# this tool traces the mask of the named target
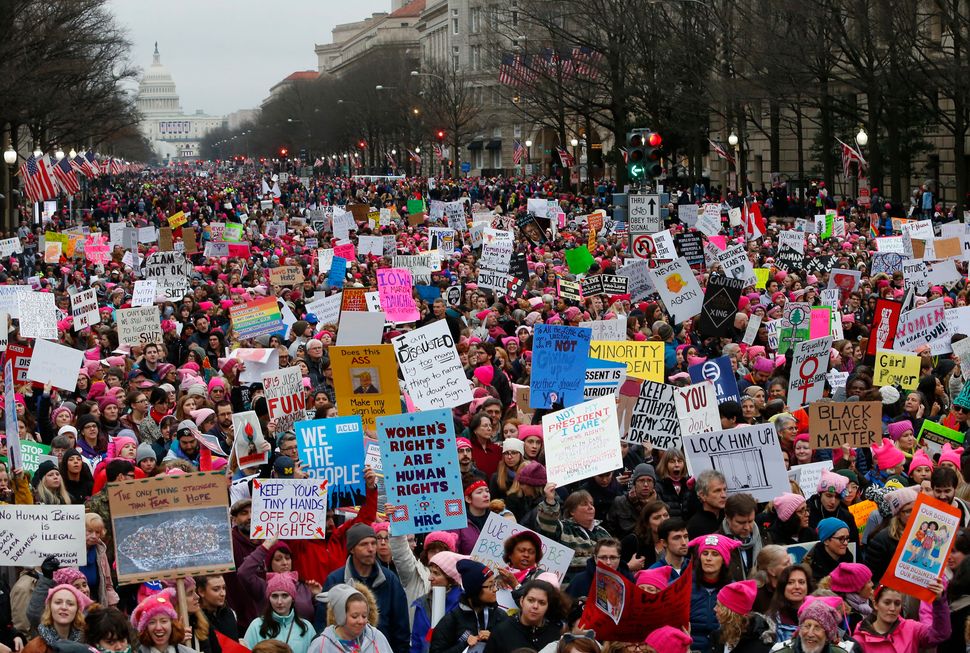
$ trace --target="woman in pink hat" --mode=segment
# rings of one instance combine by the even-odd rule
[[[185,639],[186,631],[173,604],[175,590],[170,588],[148,596],[142,600],[131,614],[131,621],[137,632],[140,644],[139,653],[152,653],[152,651],[163,651],[171,653],[194,653],[192,649],[182,643]]]
[[[719,653],[729,650],[733,653],[767,653],[775,643],[775,632],[763,615],[753,612],[753,608],[757,593],[757,584],[753,579],[728,584],[718,592],[715,614],[720,627],[712,634],[712,651]]]
[[[92,603],[91,599],[71,584],[59,584],[48,591],[40,623],[37,628],[38,636],[29,641],[22,651],[24,653],[55,653],[55,646],[62,641],[81,641],[85,628],[84,613]]]
[[[692,650],[709,651],[711,646],[711,635],[718,626],[715,611],[718,592],[730,582],[729,564],[732,551],[740,546],[740,542],[724,535],[711,534],[700,536],[688,543],[693,550],[693,563],[694,575],[692,587],[690,613],[692,644]]]

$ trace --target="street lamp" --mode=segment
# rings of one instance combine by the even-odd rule
[[[7,165],[14,165],[17,161],[18,155],[16,151],[9,144],[8,147],[4,152],[3,156],[4,160]]]
[[[376,85],[374,89],[378,91],[387,90],[395,90],[396,88],[397,87],[392,87],[380,85]]]
[[[69,158],[73,160],[77,155],[76,151],[72,148],[68,154]]]
[[[62,149],[59,148],[55,153],[55,159],[58,161],[64,160],[65,154]]]
[[[856,135],[855,139],[857,143],[860,147],[865,147],[868,142],[868,135],[862,126],[860,126],[859,131]]]
[[[33,153],[34,158],[39,158],[43,155],[43,151],[36,147]]]
[[[742,187],[740,173],[740,139],[733,130],[729,136],[728,141],[730,146],[734,148],[735,154],[735,163],[736,173],[737,191],[740,197]]]
[[[444,78],[438,75],[429,73],[422,73],[416,70],[412,70],[410,74],[412,77],[425,76],[432,77],[440,80],[445,82]]]

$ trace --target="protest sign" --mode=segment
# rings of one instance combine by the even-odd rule
[[[283,328],[282,316],[275,297],[266,297],[230,307],[229,311],[233,330],[237,339],[243,340],[280,332]]]
[[[703,246],[703,240],[699,234],[693,233],[684,233],[675,235],[675,247],[680,256],[684,258],[692,268],[697,267],[704,267],[705,261]]]
[[[243,363],[245,367],[240,376],[240,381],[245,384],[262,383],[262,374],[279,369],[279,353],[276,349],[262,348],[237,348],[230,351],[229,358]]]
[[[595,341],[591,340],[588,357],[624,363],[627,367],[627,376],[635,379],[655,381],[661,384],[664,380],[664,344],[656,341],[626,342],[620,342],[599,340]]]
[[[342,291],[340,309],[341,311],[358,312],[364,312],[368,311],[365,294],[367,289],[361,288],[347,288]]]
[[[561,582],[568,572],[569,565],[575,552],[570,548],[541,534],[531,530],[512,520],[508,520],[490,511],[470,554],[472,559],[495,570],[506,569],[508,564],[505,560],[504,542],[510,537],[522,532],[534,533],[541,540],[541,558],[537,565],[540,570],[554,574]]]
[[[533,371],[530,381],[530,408],[552,408],[555,403],[564,406],[571,406],[582,402],[584,394],[585,365],[590,353],[591,330],[582,328],[557,325],[537,324],[533,333]]]
[[[579,304],[583,299],[581,283],[569,280],[559,276],[557,279],[557,288],[558,296],[567,301]]]
[[[584,389],[584,401],[603,396],[615,396],[626,377],[626,366],[621,363],[590,358],[587,362]]]
[[[867,355],[874,356],[878,350],[887,349],[892,349],[898,327],[898,323],[902,310],[902,303],[884,298],[877,298],[872,327],[867,346]]]
[[[365,497],[364,462],[364,434],[360,416],[350,416],[296,422],[295,427],[299,456],[303,469],[311,479],[327,482],[329,504],[331,508],[362,505]]]
[[[366,430],[373,431],[375,427],[375,417],[401,413],[400,390],[393,346],[389,344],[366,346],[331,346],[329,350],[333,371],[334,384],[339,411],[346,415],[360,415]]]
[[[548,482],[561,486],[620,468],[623,466],[615,397],[606,396],[555,412],[544,415],[542,421]]]
[[[190,576],[227,573],[235,570],[225,473],[219,471],[160,476],[108,484],[107,490],[114,535],[116,569],[119,582],[125,584]]]
[[[795,345],[787,397],[787,404],[790,410],[794,410],[821,399],[824,388],[825,375],[828,370],[832,340],[831,335],[820,338],[799,342]]]
[[[509,272],[509,268],[514,249],[514,235],[510,232],[500,231],[485,227],[484,242],[478,266],[501,272]]]
[[[253,480],[253,490],[251,512],[250,538],[254,540],[278,539],[307,540],[325,538],[328,502],[327,483],[316,479],[274,478],[259,478]]]
[[[34,349],[27,372],[27,379],[45,385],[49,383],[54,387],[70,392],[75,392],[77,380],[84,358],[84,351],[39,338],[35,344]]]
[[[865,527],[872,512],[878,509],[878,504],[870,500],[866,500],[848,506],[848,510],[852,516],[860,535],[860,540]]]
[[[400,368],[409,397],[418,410],[431,410],[441,408],[453,408],[470,402],[473,398],[471,385],[466,376],[453,338],[445,320],[436,320],[416,330],[405,333],[392,339],[392,344],[397,362]]]
[[[20,239],[16,237],[5,239],[0,240],[0,256],[5,257],[11,256],[13,254],[18,253],[22,253],[23,251]]]
[[[341,311],[341,307],[343,302],[342,293],[338,293],[322,297],[306,303],[306,314],[312,314],[316,316],[320,325],[335,325],[339,324]]]
[[[886,351],[879,351],[876,356],[875,376],[873,382],[874,387],[890,385],[898,386],[906,390],[915,390],[918,384],[920,369],[920,356],[913,354],[908,354]]]
[[[28,338],[40,338],[52,340],[57,340],[58,334],[56,323],[57,317],[54,293],[31,292],[20,292],[17,297],[19,316],[19,335]]]
[[[757,501],[769,501],[783,492],[791,492],[776,428],[770,423],[698,434],[686,432],[682,434],[686,456],[691,473],[695,476],[708,469],[720,471],[725,477],[728,495],[744,492],[751,494]]]
[[[664,626],[687,630],[690,626],[691,594],[693,574],[690,564],[676,580],[658,593],[650,593],[642,589],[619,572],[599,563],[596,567],[594,578],[578,624],[581,628],[593,630],[601,641],[626,642],[643,642],[647,635]]]
[[[159,309],[153,305],[144,307],[116,310],[116,318],[120,345],[141,346],[148,343],[157,343],[162,342],[163,337],[162,333]]]
[[[681,433],[701,433],[719,430],[721,426],[715,387],[711,381],[707,380],[689,386],[673,388],[673,397]]]
[[[931,353],[935,355],[951,353],[950,339],[951,335],[946,320],[945,306],[941,298],[908,311],[903,312],[899,318],[893,348],[898,351],[915,352],[921,345],[929,345]]]
[[[753,267],[748,257],[746,249],[743,245],[740,244],[729,247],[718,255],[718,263],[721,265],[723,272],[727,277],[743,281],[743,286],[754,286],[756,283],[756,278],[753,272]]]
[[[337,345],[343,346],[352,345],[375,345],[380,344],[386,319],[384,312],[370,312],[349,311],[341,313],[340,322],[341,327],[337,334]]]
[[[648,273],[649,267],[649,261],[645,260],[634,260],[617,270],[617,275],[627,278],[628,282],[628,291],[633,302],[639,301],[656,292],[656,290]]]
[[[302,284],[304,280],[303,269],[299,266],[283,266],[270,269],[270,283],[275,286],[286,287]]]
[[[327,279],[327,283],[334,288],[343,288],[347,270],[348,260],[339,256],[333,256],[329,272]]]
[[[386,313],[388,320],[398,323],[416,321],[421,317],[413,298],[414,282],[410,271],[402,268],[383,268],[377,270],[378,290],[382,309]]]
[[[189,286],[187,276],[191,268],[190,264],[183,253],[171,251],[151,254],[146,260],[145,269],[145,278],[157,280],[157,295],[167,300],[181,301],[187,293]]]
[[[33,350],[34,348],[14,342],[8,344],[6,355],[6,360],[11,362],[14,381],[16,383],[23,383],[27,382],[26,376]]]
[[[610,320],[593,320],[580,322],[579,326],[582,328],[589,328],[591,331],[591,340],[626,341],[626,320],[612,319]]]
[[[715,336],[726,333],[726,329],[733,327],[733,320],[738,311],[740,296],[745,283],[741,280],[729,278],[720,274],[714,274],[709,277],[704,296],[699,318],[696,324],[699,332],[705,336]]]
[[[640,387],[640,392],[633,413],[628,431],[620,437],[622,441],[642,445],[652,445],[654,449],[663,451],[671,447],[681,447],[681,432],[674,400],[674,386],[648,381],[643,381]]]
[[[155,303],[157,295],[157,279],[147,279],[145,280],[139,280],[135,281],[131,305],[134,307],[142,307],[151,306]]]
[[[87,555],[85,540],[85,511],[83,505],[66,505],[62,506],[5,504],[0,506],[0,564],[7,566],[38,567],[48,556],[56,556],[64,567],[77,567],[86,563]]]
[[[239,467],[243,469],[262,466],[268,462],[270,446],[263,433],[260,419],[254,411],[240,411],[232,413],[232,431],[235,435],[232,445],[233,449],[231,455],[235,457]],[[221,448],[217,441],[211,447],[205,438],[212,437],[201,434],[196,436],[199,441],[214,451]]]
[[[267,373],[262,376],[262,383],[269,412],[269,423],[274,433],[281,433],[291,429],[294,423],[303,419],[306,406],[305,393],[303,385],[303,377],[299,367],[291,367]]]
[[[811,541],[796,544],[786,545],[781,545],[788,557],[791,565],[801,564],[804,560],[807,554],[815,548],[819,543],[818,541]],[[856,556],[857,544],[850,541],[848,544],[848,550],[854,560],[858,559]]]
[[[791,467],[788,472],[789,479],[795,482],[801,489],[804,496],[808,498],[818,493],[818,486],[821,479],[822,472],[827,470],[829,471],[833,469],[833,463],[830,459],[821,462],[802,464],[796,464]]]
[[[959,507],[941,501],[925,493],[920,493],[913,505],[910,516],[888,568],[880,580],[881,584],[926,602],[937,601],[936,594],[927,587],[934,582],[941,582],[953,543],[962,525],[962,516]]]
[[[704,299],[704,294],[686,259],[680,258],[672,262],[659,265],[649,271],[655,285],[671,318],[672,323],[678,324],[698,314],[701,310]]]
[[[713,383],[716,393],[718,404],[727,401],[740,401],[740,397],[737,382],[729,356],[721,356],[721,357],[709,360],[690,366],[688,372],[693,382],[697,383],[706,379]]]
[[[329,273],[332,263],[334,255],[333,250],[328,248],[329,249],[319,249],[317,253],[318,267],[319,274]]]
[[[948,444],[954,449],[960,447],[964,444],[966,434],[933,421],[929,420],[923,420],[919,431],[916,435],[917,444],[921,446],[925,444],[931,455],[941,453],[944,445]]]
[[[741,342],[748,345],[752,345],[757,335],[762,323],[762,317],[756,314],[750,316]]]
[[[100,316],[98,308],[98,302],[95,289],[90,288],[71,295],[71,313],[73,320],[72,327],[75,332],[79,331],[84,328],[92,326],[100,322]]]
[[[775,265],[780,269],[790,273],[798,273],[804,270],[804,257],[803,253],[799,252],[792,248],[787,246],[781,246],[778,255],[775,259]],[[790,233],[782,230],[781,234]]]
[[[388,502],[392,507],[388,514],[392,536],[462,528],[467,524],[454,430],[454,421],[450,408],[377,418],[377,431]]]
[[[21,456],[19,465],[13,462],[8,465],[12,468],[20,467],[28,474],[33,475],[37,470],[41,462],[48,460],[58,465],[58,459],[50,455],[51,446],[40,443],[24,440],[20,441],[20,452]],[[13,458],[10,451],[11,447],[11,439],[8,437],[8,457]],[[8,458],[0,457],[0,461],[8,462]],[[8,430],[7,433],[13,432]]]
[[[882,440],[882,402],[814,402],[808,406],[810,443],[813,449],[824,448],[838,449],[846,443],[852,448],[870,447]]]

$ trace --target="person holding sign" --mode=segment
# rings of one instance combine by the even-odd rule
[[[900,616],[904,596],[898,590],[882,586],[877,589],[874,596],[875,603],[873,613],[855,627],[853,636],[860,645],[865,653],[915,653],[928,647],[936,646],[948,640],[951,634],[951,626],[948,607],[943,585],[938,579],[927,586],[937,596],[932,604],[932,624],[926,624],[914,619],[907,619]]]
[[[253,550],[238,569],[238,577],[243,586],[251,597],[267,596],[267,602],[264,607],[268,606],[267,582],[272,575],[295,573],[293,597],[296,613],[303,619],[312,619],[314,614],[313,597],[323,589],[319,582],[314,580],[300,581],[297,573],[291,571],[294,567],[294,556],[288,543],[274,538],[263,541],[262,545]]]
[[[295,601],[297,590],[295,572],[271,573],[267,574],[265,588],[266,604],[261,616],[251,622],[243,639],[244,643],[252,650],[259,642],[270,639],[281,641],[289,646],[293,653],[307,653],[315,634],[311,623],[297,616]]]

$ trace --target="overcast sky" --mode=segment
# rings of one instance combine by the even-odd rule
[[[317,70],[314,44],[331,42],[331,29],[337,24],[361,20],[374,12],[389,11],[392,0],[299,0],[287,2],[271,2],[252,0],[108,0],[120,25],[128,30],[128,38],[133,43],[130,56],[133,64],[143,69],[151,66],[154,43],[158,41],[162,62],[173,76],[183,109],[190,114],[201,108],[211,115],[225,115],[239,109],[256,108],[268,94],[271,86],[296,70]]]

